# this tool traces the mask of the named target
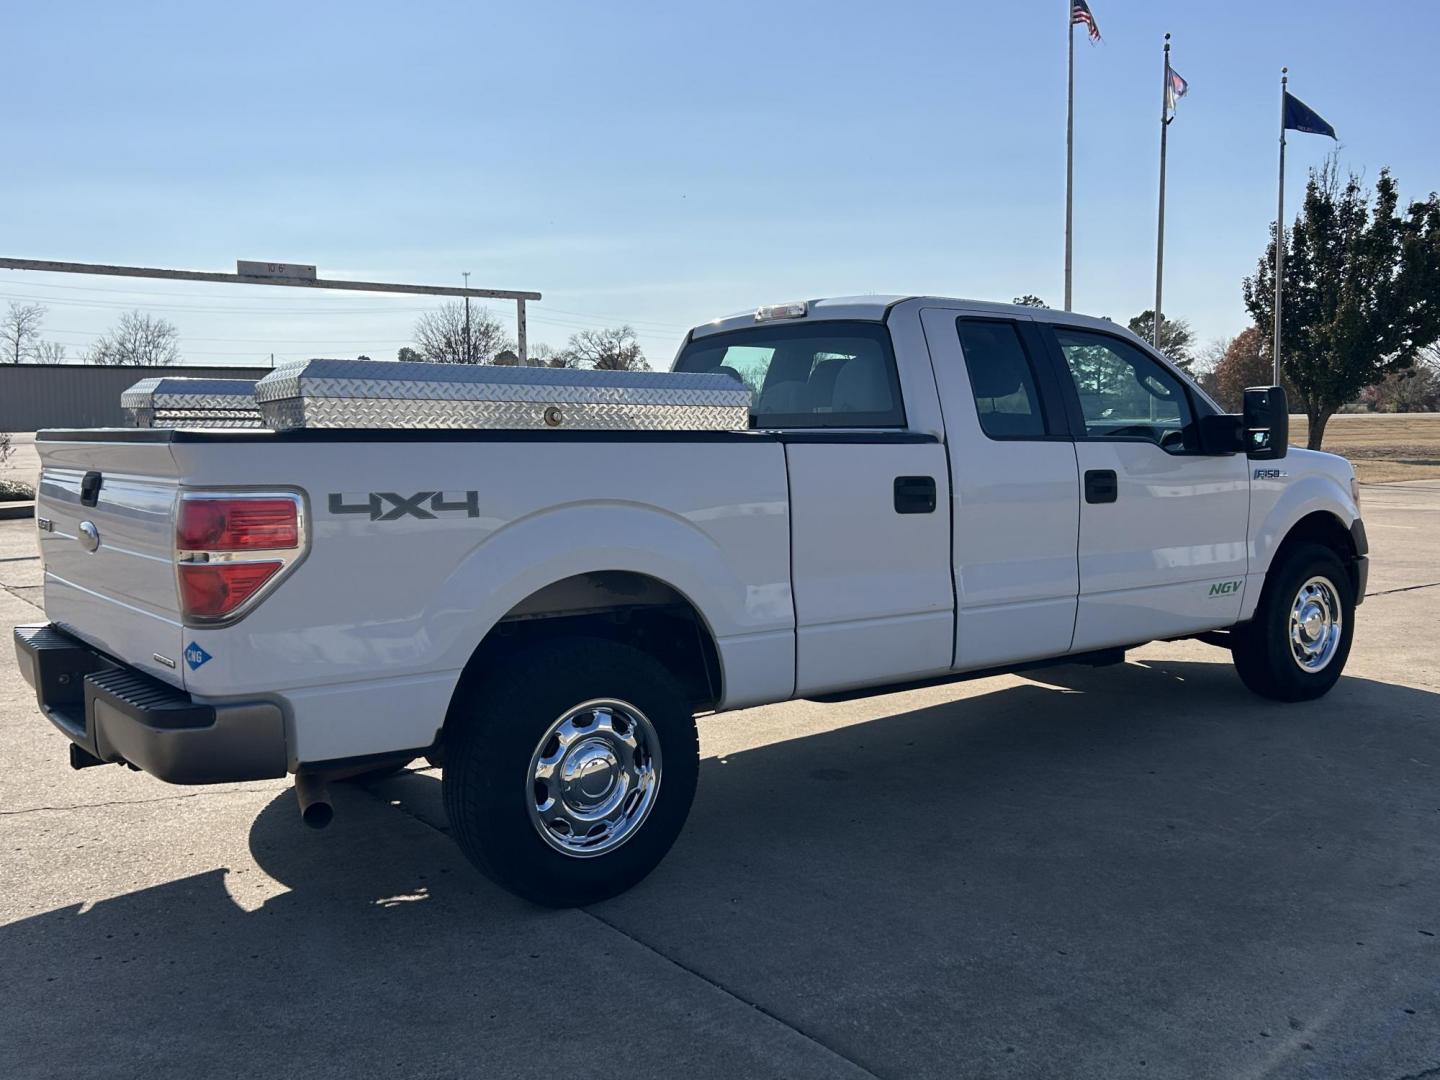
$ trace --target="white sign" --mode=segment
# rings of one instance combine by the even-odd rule
[[[237,272],[238,276],[273,278],[295,278],[313,280],[317,279],[317,269],[315,265],[292,264],[237,260]]]

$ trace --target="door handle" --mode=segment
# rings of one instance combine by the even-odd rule
[[[937,492],[935,478],[928,476],[901,476],[894,479],[894,508],[898,514],[911,514],[934,513],[937,503]]]
[[[1115,470],[1087,470],[1084,475],[1085,500],[1090,503],[1114,503],[1118,496],[1118,478]]]

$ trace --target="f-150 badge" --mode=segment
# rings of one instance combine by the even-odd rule
[[[424,491],[409,495],[390,492],[352,493],[329,493],[328,508],[331,514],[363,514],[373,521],[391,521],[406,517],[432,520],[445,513],[463,513],[469,518],[479,517],[478,491],[471,490],[463,492]]]

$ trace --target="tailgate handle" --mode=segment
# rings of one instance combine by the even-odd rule
[[[90,507],[96,507],[103,478],[100,472],[92,471],[85,474],[81,481],[80,496],[80,501],[83,506]]]
[[[936,511],[937,493],[935,478],[927,476],[902,476],[895,478],[893,489],[895,511],[900,514],[927,514]]]
[[[1116,470],[1087,470],[1084,475],[1085,498],[1088,503],[1113,503],[1118,499],[1118,482]]]

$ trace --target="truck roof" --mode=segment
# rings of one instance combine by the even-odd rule
[[[808,301],[807,320],[836,319],[882,321],[891,307],[909,300],[930,300],[938,306],[981,314],[1009,316],[1039,317],[1051,322],[1129,333],[1126,329],[1106,319],[1051,309],[957,298],[923,295],[874,294],[812,299]],[[691,332],[692,338],[754,326],[756,321],[755,309],[722,317],[696,327]]]

